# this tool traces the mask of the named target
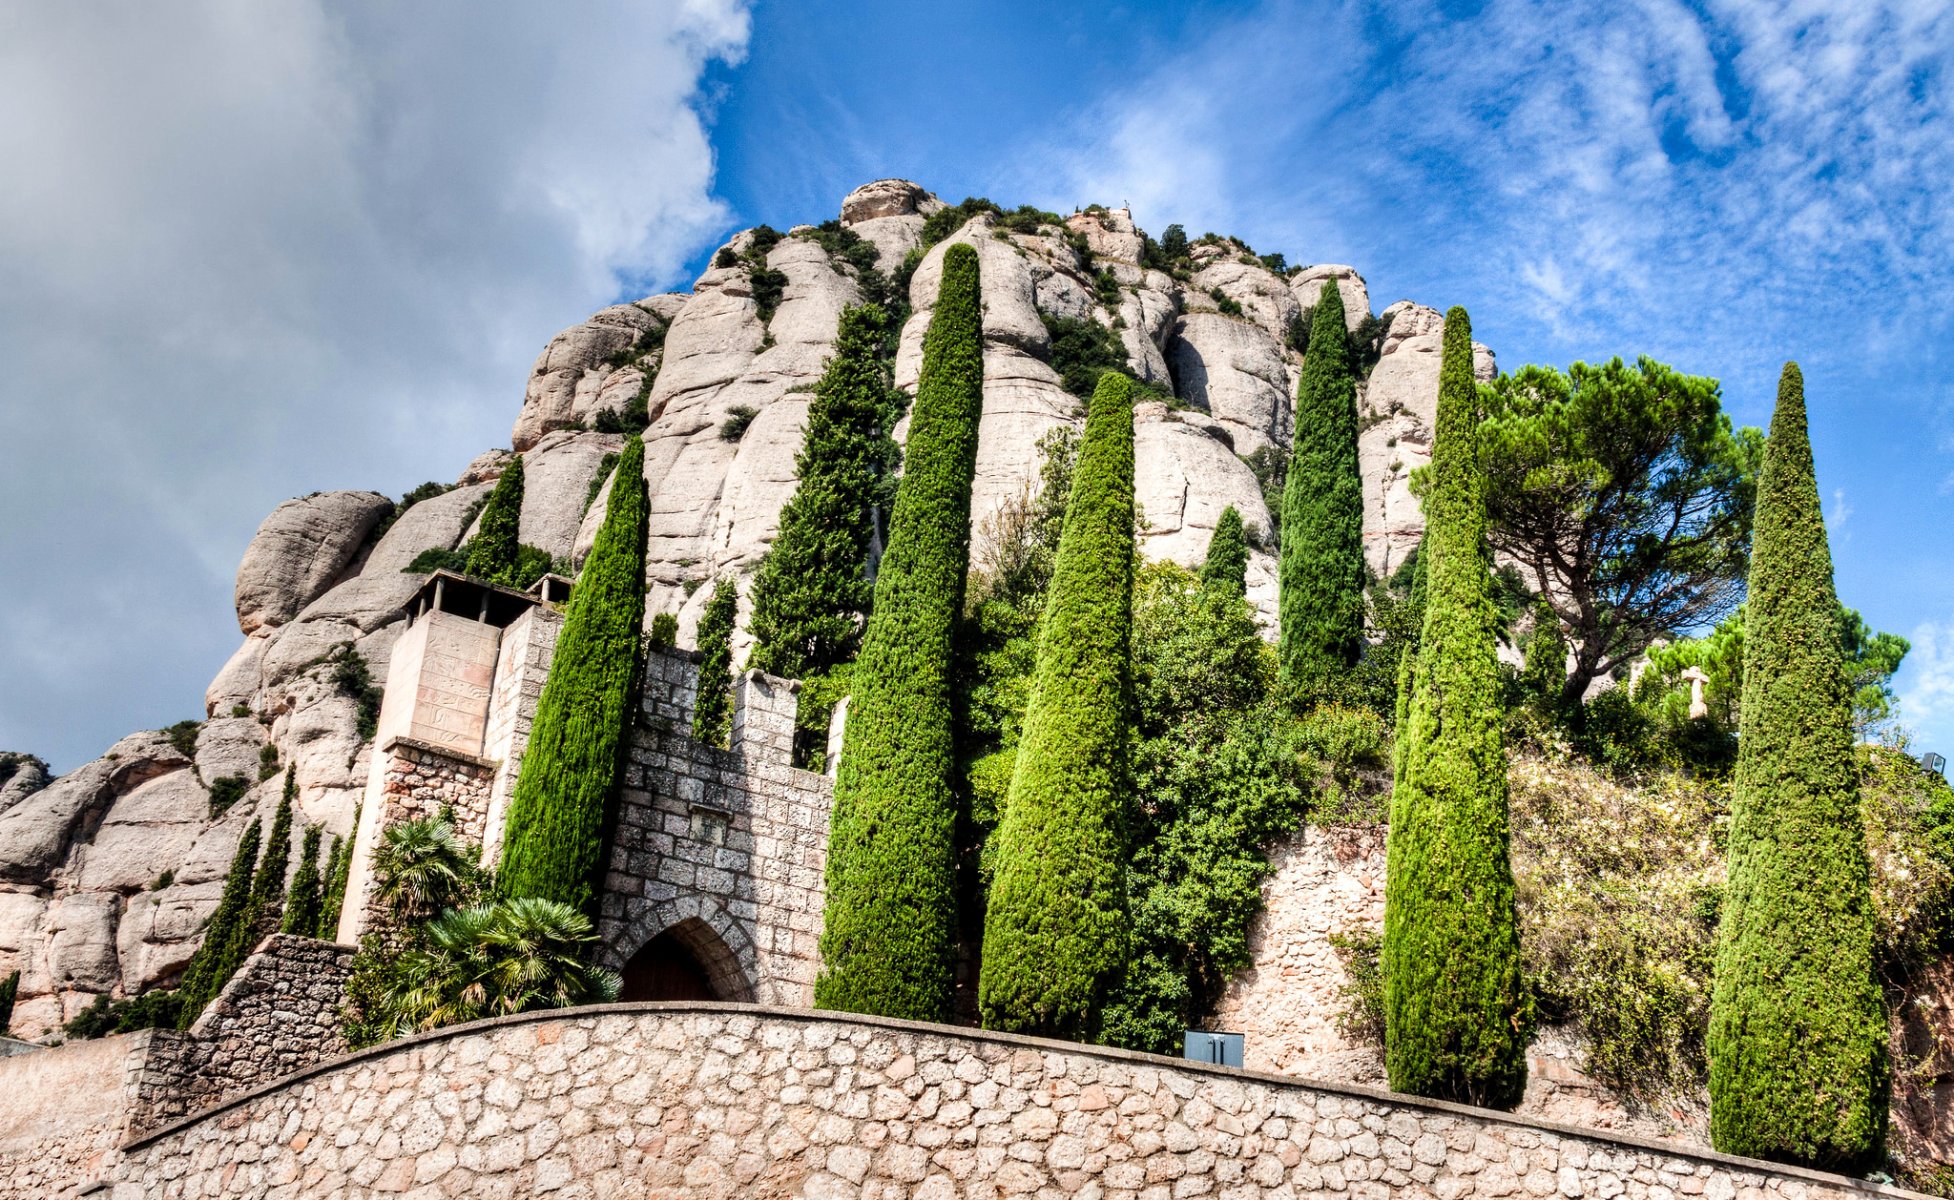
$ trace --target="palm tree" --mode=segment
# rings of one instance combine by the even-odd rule
[[[613,1001],[618,993],[619,977],[583,961],[594,938],[590,920],[568,904],[527,896],[448,912],[426,926],[422,937],[395,960],[375,1029],[381,1040],[461,1022],[534,1010]]]
[[[475,849],[461,840],[446,814],[397,823],[385,831],[371,858],[378,898],[403,926],[409,926],[474,897],[481,889],[482,873],[474,858]]]

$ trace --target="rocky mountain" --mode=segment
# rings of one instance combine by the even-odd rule
[[[482,497],[514,454],[525,460],[521,541],[574,561],[589,550],[609,492],[599,474],[623,443],[615,429],[643,420],[651,508],[647,615],[676,611],[688,645],[712,577],[751,578],[791,493],[807,405],[845,307],[863,301],[868,283],[858,254],[834,254],[810,226],[771,243],[751,229],[732,238],[690,290],[610,307],[552,338],[535,363],[506,449],[474,458],[451,489],[404,508],[372,491],[319,492],[277,506],[244,552],[234,594],[242,644],[208,687],[202,726],[130,735],[94,761],[50,782],[31,759],[0,780],[0,972],[21,971],[14,1034],[40,1038],[99,995],[128,996],[171,981],[192,954],[241,831],[275,805],[285,767],[295,768],[303,821],[346,834],[367,775],[362,723],[422,576],[403,570],[425,551],[463,544]],[[964,241],[981,256],[986,383],[972,525],[980,561],[990,516],[1037,484],[1040,438],[1083,421],[1084,407],[1055,369],[1050,319],[1090,320],[1116,332],[1132,373],[1176,398],[1141,404],[1136,421],[1136,468],[1147,555],[1197,566],[1221,510],[1234,504],[1250,526],[1266,531],[1270,518],[1250,455],[1288,445],[1299,364],[1289,331],[1333,278],[1355,329],[1372,315],[1366,282],[1349,266],[1321,265],[1278,274],[1236,240],[1201,239],[1174,273],[1145,265],[1144,242],[1126,210],[1094,208],[1056,223],[980,210],[908,265],[909,316],[894,359],[897,384],[913,388],[946,246]],[[1389,321],[1361,399],[1367,547],[1373,569],[1387,574],[1418,540],[1422,525],[1408,474],[1428,460],[1440,354],[1440,312],[1402,300],[1378,314]],[[896,278],[944,203],[912,182],[882,179],[844,198],[838,223],[877,250],[876,270]],[[1273,559],[1257,548],[1250,563],[1250,598],[1273,620]],[[1480,346],[1479,372],[1490,378],[1494,358]]]

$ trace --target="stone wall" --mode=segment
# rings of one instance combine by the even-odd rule
[[[113,1200],[178,1200],[230,1196],[408,1193],[422,1200],[464,1196],[905,1197],[952,1200],[1035,1194],[1149,1200],[1215,1195],[1230,1200],[1314,1197],[1561,1197],[1567,1200],[1806,1200],[1912,1194],[1834,1176],[1591,1133],[1458,1106],[1069,1044],[886,1020],[722,1005],[620,1005],[568,1014],[531,1014],[442,1031],[339,1060],[128,1145],[114,1172]]]
[[[507,804],[513,790],[543,686],[553,661],[554,648],[564,622],[563,612],[541,605],[527,610],[505,629],[497,658],[494,682],[483,739],[483,757],[497,761],[488,816],[481,838],[484,863],[498,862],[501,839],[506,824]]]
[[[102,1177],[124,1139],[312,1066],[347,1049],[338,1029],[338,1008],[352,955],[351,947],[281,934],[265,939],[186,1033],[159,1029],[73,1043],[0,1059],[0,1200],[73,1194],[72,1188]]]
[[[599,928],[607,966],[620,967],[655,936],[670,929],[706,967],[716,998],[809,1006],[816,972],[828,819],[832,801],[832,780],[791,766],[798,683],[752,671],[738,679],[728,749],[704,745],[689,736],[697,684],[697,665],[687,653],[647,651],[641,710],[631,738]]]
[[[142,1031],[8,1057],[0,1061],[0,1199],[35,1200],[68,1195],[76,1182],[97,1179],[114,1160],[116,1148],[131,1131],[151,1053],[160,1048],[165,1054],[178,1037],[173,1031]]]

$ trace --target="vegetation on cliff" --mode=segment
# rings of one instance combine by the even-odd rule
[[[497,884],[503,898],[538,897],[563,903],[580,912],[593,912],[603,868],[604,830],[635,693],[639,638],[643,620],[647,500],[643,479],[643,441],[632,436],[624,448],[605,518],[568,606],[510,802]]]
[[[1427,530],[1423,548],[1427,593],[1421,646],[1408,672],[1398,735],[1390,823],[1382,962],[1387,1069],[1392,1089],[1494,1107],[1513,1107],[1524,1090],[1531,1007],[1521,970],[1518,922],[1514,907],[1493,604],[1489,594],[1485,485],[1477,464],[1477,417],[1469,322],[1463,308],[1447,313],[1431,476],[1425,499]]]
[[[1722,910],[1709,1031],[1711,1138],[1725,1152],[1833,1167],[1853,1167],[1872,1162],[1884,1139],[1889,1085],[1885,1014],[1874,970],[1874,912],[1853,751],[1851,700],[1841,650],[1831,559],[1808,438],[1802,376],[1794,363],[1784,369],[1759,486],[1744,646],[1743,722],[1733,794],[1728,892]]]
[[[738,594],[736,585],[728,580],[717,580],[714,584],[696,631],[697,648],[700,654],[692,733],[695,740],[710,746],[726,747],[730,735],[733,701],[732,638],[735,631]]]
[[[1130,689],[1133,549],[1133,417],[1131,385],[1123,376],[1109,372],[1099,378],[1088,417],[1038,637],[1038,655],[1003,819],[994,838],[996,867],[986,916],[979,1004],[987,1027],[1087,1039],[1097,1035],[1103,1004],[1125,966],[1128,918],[1122,865],[1130,784],[1126,759]]]
[[[859,657],[831,819],[817,1006],[927,1020],[944,1020],[951,1007],[955,879],[951,693],[952,633],[962,604],[969,554],[970,499],[983,394],[982,323],[977,254],[961,244],[945,251],[941,286],[927,333],[900,481]]]

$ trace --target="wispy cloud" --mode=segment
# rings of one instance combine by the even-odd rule
[[[1899,695],[1900,717],[1909,724],[1942,727],[1954,714],[1954,618],[1944,621],[1925,622],[1915,627],[1910,636],[1912,648],[1906,662],[1905,682]]]
[[[228,613],[232,571],[255,524],[280,498],[324,487],[405,488],[425,478],[449,478],[478,449],[505,442],[529,361],[552,332],[611,299],[624,283],[664,286],[728,218],[711,194],[714,160],[695,94],[704,64],[743,53],[749,17],[743,0],[579,5],[574,13],[510,4],[194,4],[33,5],[8,16],[0,43],[0,276],[0,338],[9,444],[25,448],[0,475],[0,576],[15,582],[0,603],[0,747],[40,752],[67,766],[128,729],[197,713],[203,685],[237,641]]]
[[[1841,532],[1855,511],[1846,498],[1846,494],[1843,488],[1833,490],[1831,510],[1824,516],[1828,531],[1835,536]]]

